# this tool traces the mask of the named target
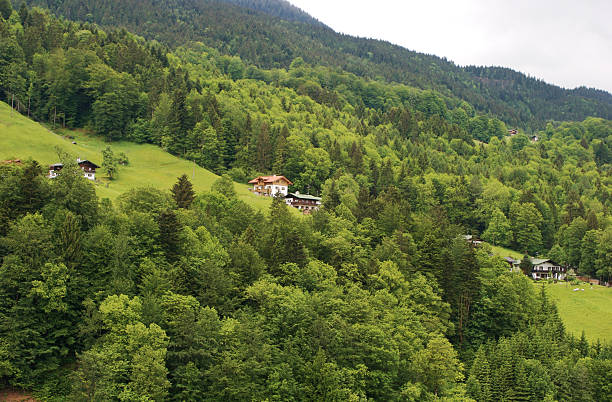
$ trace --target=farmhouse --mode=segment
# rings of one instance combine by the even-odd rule
[[[290,206],[296,208],[301,211],[305,214],[309,214],[313,211],[318,210],[321,204],[321,199],[322,198],[306,194],[301,194],[297,191],[294,193],[289,193],[285,198],[285,202]]]
[[[100,167],[92,162],[88,160],[81,160],[80,158],[76,160],[79,166],[83,171],[84,177],[90,180],[94,181],[95,177],[96,169]],[[60,171],[63,169],[63,164],[59,163],[49,166],[49,171],[48,178],[54,178],[58,176]]]
[[[566,276],[567,268],[549,259],[531,259],[532,266],[531,277],[536,280],[545,279],[554,279],[563,280]],[[514,265],[517,269],[520,266],[521,260],[515,260]]]
[[[272,176],[260,176],[248,182],[249,184],[253,184],[253,189],[251,191],[256,194],[264,196],[274,196],[278,195],[287,196],[288,192],[288,187],[293,184],[293,183],[284,176],[274,175]]]

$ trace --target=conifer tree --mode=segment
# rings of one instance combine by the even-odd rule
[[[524,361],[519,361],[516,366],[515,371],[515,383],[509,393],[509,399],[513,401],[528,401],[533,400],[533,393],[529,386],[528,381],[528,375],[526,371]]]
[[[171,190],[174,199],[176,203],[179,208],[189,208],[195,197],[195,193],[193,187],[186,174],[183,174],[174,185]]]
[[[492,400],[491,387],[491,369],[483,345],[478,350],[472,364],[467,384],[467,388],[470,395],[476,400],[485,402]]]
[[[80,260],[82,252],[81,249],[81,233],[79,219],[71,212],[67,212],[63,224],[60,229],[60,236],[61,246],[60,250],[62,251],[64,263],[69,267],[75,268]]]
[[[161,246],[168,261],[172,263],[178,260],[180,248],[180,234],[181,226],[174,211],[170,210],[167,210],[160,213],[157,220],[160,232],[160,238]]]

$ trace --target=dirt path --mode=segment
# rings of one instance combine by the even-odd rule
[[[13,390],[10,389],[0,390],[0,401],[5,402],[39,402],[27,393],[23,391]]]

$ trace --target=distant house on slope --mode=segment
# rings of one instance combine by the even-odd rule
[[[288,187],[293,184],[293,183],[284,176],[274,175],[272,176],[260,176],[248,182],[249,184],[253,184],[253,188],[251,191],[256,194],[264,196],[276,196],[278,195],[287,196],[288,192]]]
[[[516,129],[510,129],[508,130],[508,134],[509,136],[513,136],[517,134],[518,134],[518,130]]]
[[[100,167],[89,160],[85,160],[77,159],[78,166],[83,170],[84,177],[90,180],[94,181],[95,177],[96,169]],[[49,166],[49,171],[48,178],[54,178],[58,176],[60,171],[63,169],[63,164],[59,163]]]
[[[482,244],[482,240],[481,240],[475,236],[471,235],[464,235],[462,236],[465,241],[476,247]]]
[[[566,276],[567,272],[567,268],[549,259],[538,259],[532,258],[531,261],[532,266],[531,277],[536,280],[545,279],[551,279],[564,280]],[[513,268],[520,270],[520,266],[521,260],[514,260]]]
[[[514,270],[513,269],[515,266],[516,260],[510,257],[504,257],[505,262],[509,264],[510,270]]]
[[[294,193],[289,193],[285,198],[285,202],[290,206],[296,208],[301,211],[305,214],[310,214],[311,212],[319,209],[321,204],[321,199],[322,198],[306,194],[301,194],[297,191]]]

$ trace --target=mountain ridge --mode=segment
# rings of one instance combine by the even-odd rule
[[[325,26],[291,21],[225,2],[202,0],[173,0],[166,2],[154,0],[134,0],[101,2],[68,0],[28,0],[28,4],[48,7],[51,11],[68,19],[93,22],[105,26],[121,26],[148,39],[154,39],[173,47],[192,41],[200,41],[224,54],[240,56],[245,62],[263,68],[287,68],[298,56],[310,64],[342,69],[363,77],[401,83],[423,89],[432,89],[472,104],[479,112],[490,113],[512,126],[521,126],[531,131],[543,128],[549,120],[561,121],[566,120],[580,121],[589,116],[612,119],[612,95],[587,89],[566,90],[507,68],[485,67],[460,67],[444,58],[415,52],[385,41],[359,38],[338,33]],[[499,80],[507,81],[507,85],[499,86]]]

